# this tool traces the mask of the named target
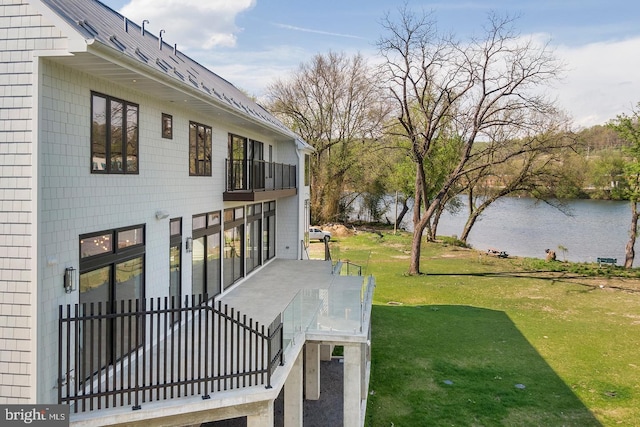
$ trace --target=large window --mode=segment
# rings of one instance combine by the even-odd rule
[[[80,236],[80,304],[86,304],[85,313],[108,314],[122,311],[129,307],[129,301],[144,298],[144,272],[145,230],[143,225],[99,232]],[[84,379],[103,364],[110,364],[123,356],[122,343],[127,343],[129,338],[138,328],[139,337],[144,333],[142,325],[137,325],[135,319],[124,324],[122,318],[115,316],[98,323],[100,330],[83,330],[80,335],[81,373]],[[91,354],[94,360],[89,360]]]
[[[229,133],[228,148],[228,181],[230,190],[256,190],[265,188],[265,179],[266,173],[264,159],[264,143]]]
[[[212,157],[212,128],[208,126],[190,121],[189,130],[189,173],[193,176],[212,176],[211,164]]]
[[[221,224],[220,211],[197,215],[193,217],[192,234],[193,241],[192,256],[192,294],[196,295],[203,294],[213,297],[221,292],[221,263],[220,259],[221,247]]]
[[[246,171],[246,161],[247,139],[233,134],[229,134],[228,149],[228,154],[229,164],[228,171],[229,175],[228,180],[232,190],[243,190],[248,189],[248,175]]]
[[[276,247],[276,204],[274,200],[270,202],[265,202],[263,207],[264,211],[263,228],[263,259],[268,260],[275,257]]]
[[[262,204],[256,204],[247,206],[247,242],[245,252],[246,250],[246,268],[247,274],[261,264],[261,254],[262,216]]]
[[[225,209],[224,214],[224,280],[225,288],[241,278],[244,274],[243,268],[244,248],[245,244],[244,237],[244,207]]]
[[[98,93],[92,92],[91,113],[92,117],[91,130],[91,173],[123,174],[137,174],[139,163],[139,140],[138,128],[139,106],[135,104]]]

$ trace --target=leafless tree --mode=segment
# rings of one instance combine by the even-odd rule
[[[374,72],[360,54],[349,57],[342,53],[329,52],[328,54],[318,54],[308,63],[303,63],[291,77],[278,80],[268,88],[269,102],[268,109],[290,127],[316,149],[311,166],[312,178],[311,184],[312,196],[311,205],[313,221],[335,221],[340,213],[339,202],[345,188],[348,184],[349,172],[358,166],[357,158],[360,147],[355,148],[356,144],[366,144],[379,138],[388,110],[374,77]]]
[[[405,7],[400,10],[397,22],[388,14],[382,22],[386,33],[378,42],[378,48],[384,60],[382,70],[391,98],[398,109],[395,113],[403,135],[412,145],[411,155],[416,167],[416,201],[421,201],[422,208],[414,207],[414,229],[409,274],[420,274],[420,253],[423,232],[451,189],[472,172],[494,162],[495,156],[504,149],[507,135],[510,139],[542,131],[539,118],[557,114],[554,104],[542,94],[542,86],[558,77],[562,67],[546,45],[540,46],[532,40],[521,39],[513,30],[512,18],[490,15],[482,37],[473,39],[464,44],[439,34],[433,16],[427,13],[417,14]],[[430,170],[427,161],[440,146],[459,140],[457,156],[446,176],[435,190],[428,188]]]

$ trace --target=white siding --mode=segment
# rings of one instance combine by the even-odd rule
[[[63,288],[63,271],[68,266],[79,267],[79,235],[139,224],[146,226],[145,269],[145,294],[146,298],[167,295],[169,284],[169,219],[183,218],[183,240],[191,234],[192,215],[223,209],[235,205],[223,202],[228,133],[233,133],[274,145],[274,161],[294,164],[298,163],[293,141],[283,146],[268,137],[197,114],[182,105],[161,102],[151,94],[138,92],[135,88],[120,86],[73,69],[54,59],[38,58],[34,50],[66,49],[67,41],[28,6],[7,0],[0,1],[0,205],[0,403],[54,403],[57,398],[58,333],[58,309],[60,305],[78,303],[79,291],[66,294]],[[90,173],[91,90],[139,105],[139,175],[102,175]],[[213,127],[213,177],[189,177],[189,120]],[[297,197],[277,201],[277,256],[295,259],[298,249]],[[182,281],[183,295],[191,292],[191,260],[183,245]],[[173,115],[173,139],[161,139],[161,113]],[[169,218],[156,220],[156,210],[169,211]]]
[[[37,216],[35,212],[36,182],[34,177],[36,149],[34,145],[34,65],[34,50],[51,50],[65,48],[66,42],[55,28],[48,24],[29,6],[18,0],[1,0],[0,5],[0,123],[0,239],[0,404],[33,402],[35,398],[34,355],[36,344],[34,338],[35,319],[34,314],[37,310],[37,270],[36,266]]]

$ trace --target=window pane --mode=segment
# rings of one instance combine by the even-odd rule
[[[143,260],[142,256],[134,259],[123,262],[116,265],[116,296],[115,301],[125,301],[138,299],[142,298]]]
[[[262,228],[261,220],[258,219],[250,223],[248,226],[247,245],[245,249],[246,253],[246,264],[247,272],[251,271],[261,263],[260,257],[261,247],[260,239]]]
[[[224,233],[224,266],[225,286],[231,284],[243,276],[243,247],[245,243],[244,240],[243,225],[226,230]]]
[[[81,327],[80,335],[79,370],[80,379],[83,381],[91,376],[94,372],[99,370],[105,363],[109,363],[111,359],[111,354],[107,332],[107,321],[86,321]],[[86,315],[108,313],[110,309],[109,305],[110,299],[109,295],[111,271],[111,267],[107,266],[99,269],[84,273],[80,275],[80,294],[81,314]],[[85,307],[81,306],[86,303]]]
[[[233,209],[226,209],[224,212],[224,221],[227,222],[231,222],[234,220],[233,213],[234,212]]]
[[[123,170],[122,158],[123,150],[122,144],[123,138],[122,132],[123,120],[123,103],[114,100],[110,100],[111,111],[110,121],[111,127],[110,156],[111,168],[111,172],[122,172]]]
[[[220,212],[218,211],[216,212],[210,213],[208,219],[208,226],[219,225],[220,225]]]
[[[205,127],[205,131],[204,152],[204,168],[203,173],[208,176],[211,176],[212,172],[211,173],[212,145],[212,129],[209,127]]]
[[[181,219],[174,219],[170,221],[170,235],[172,236],[181,235],[181,228],[182,223]]]
[[[189,127],[189,171],[190,175],[197,175],[196,163],[197,165],[197,126],[194,122],[190,122]]]
[[[80,250],[81,258],[84,258],[96,255],[108,253],[112,253],[113,249],[112,234],[111,233],[107,234],[85,238],[80,240]]]
[[[105,311],[105,305],[109,300],[109,287],[110,267],[108,266],[85,273],[80,275],[80,303],[92,303],[103,302],[103,314]]]
[[[143,227],[135,228],[135,229],[120,231],[117,234],[118,244],[118,248],[120,249],[132,246],[139,245],[144,243],[144,236]]]
[[[102,171],[106,170],[106,141],[107,137],[106,118],[106,98],[94,95],[92,97],[92,115],[91,136],[92,158],[92,171]]]
[[[192,294],[197,295],[204,293],[205,265],[204,261],[205,255],[205,237],[201,237],[193,240],[192,259]]]
[[[192,220],[192,228],[193,230],[197,230],[202,229],[206,227],[206,216],[204,215],[200,215],[198,216],[194,216]]]
[[[220,233],[217,233],[207,236],[207,292],[209,297],[213,297],[221,292],[220,262]]]
[[[173,298],[176,305],[180,302],[181,290],[181,246],[172,246],[170,250],[170,298]]]
[[[240,207],[235,209],[234,217],[235,219],[236,220],[244,218],[244,208],[242,207]]]
[[[162,113],[162,136],[163,138],[172,139],[172,116],[167,114]]]
[[[129,301],[131,301],[131,309],[136,310],[135,300],[142,299],[143,279],[143,258],[141,257],[116,264],[115,271],[116,279],[114,313],[129,313]],[[133,351],[144,342],[144,332],[142,329],[145,322],[138,322],[137,316],[119,316],[114,318],[113,339],[115,346],[115,352],[114,356],[116,360]]]
[[[138,172],[138,107],[134,105],[127,105],[127,142],[126,153],[127,173]]]

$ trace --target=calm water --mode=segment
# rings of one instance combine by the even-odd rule
[[[556,251],[558,260],[563,260],[565,256],[557,246],[561,245],[567,248],[566,259],[570,261],[583,262],[595,262],[598,257],[618,258],[618,265],[623,265],[630,221],[630,208],[628,202],[620,202],[589,200],[575,200],[567,202],[572,216],[566,215],[549,205],[527,198],[512,198],[508,197],[497,201],[487,209],[472,229],[468,241],[474,248],[482,250],[493,248],[505,251],[511,255],[526,257],[544,258],[546,247]],[[465,214],[454,216],[445,213],[439,222],[438,235],[457,236],[461,234],[465,221]],[[412,229],[410,212],[404,226],[408,229]],[[395,209],[392,204],[389,218],[393,218]],[[640,266],[639,253],[633,266]]]

